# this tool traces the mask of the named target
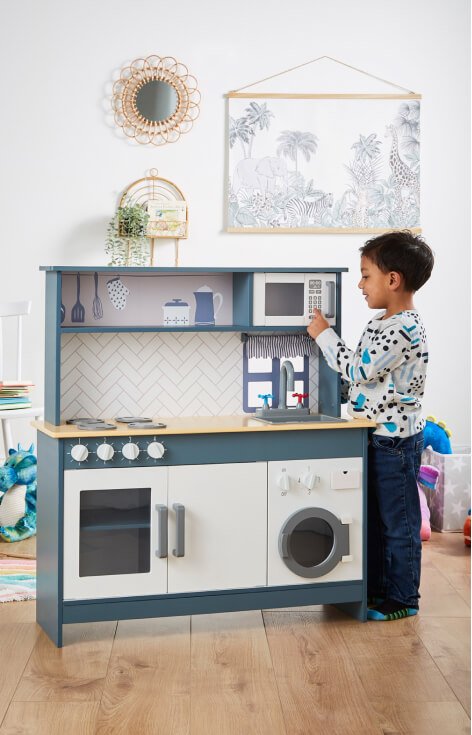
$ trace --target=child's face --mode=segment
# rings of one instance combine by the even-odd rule
[[[363,255],[361,258],[361,278],[358,285],[366,299],[368,307],[374,309],[382,309],[387,308],[392,291],[391,274],[382,272],[373,262]]]

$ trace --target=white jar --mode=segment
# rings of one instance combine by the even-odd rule
[[[163,326],[184,326],[189,325],[189,304],[178,297],[167,302],[163,306]]]

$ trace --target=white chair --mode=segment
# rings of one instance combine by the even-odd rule
[[[23,316],[28,315],[31,310],[31,301],[22,301],[20,302],[0,302],[0,380],[22,380],[22,322]],[[8,450],[13,447],[13,441],[10,422],[16,419],[32,418],[39,419],[43,414],[43,406],[34,406],[32,407],[22,408],[0,411],[0,422],[2,433],[5,457],[8,457]],[[13,375],[11,376],[4,374],[6,347],[4,343],[4,333],[5,319],[16,319],[16,371],[13,365]]]

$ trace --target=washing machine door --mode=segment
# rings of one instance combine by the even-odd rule
[[[349,554],[349,526],[341,523],[340,519],[326,509],[310,507],[297,511],[287,519],[279,534],[279,553],[286,566],[293,572],[299,576],[309,578],[321,577],[331,571],[341,560],[343,556]]]

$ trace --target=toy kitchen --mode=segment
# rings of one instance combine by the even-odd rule
[[[314,307],[319,308],[339,335],[341,326],[341,269],[172,268],[46,266],[46,350],[45,421],[33,423],[38,432],[37,620],[56,646],[62,646],[63,624],[333,603],[359,620],[366,620],[366,451],[370,421],[340,419],[340,375],[329,369],[306,330]]]

